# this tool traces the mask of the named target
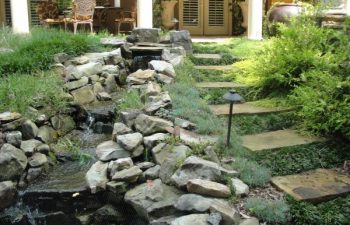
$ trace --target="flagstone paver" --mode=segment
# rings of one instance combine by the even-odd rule
[[[272,177],[272,184],[276,186],[276,187],[290,195],[294,198],[299,201],[304,200],[316,203],[329,200],[338,196],[344,195],[350,192],[350,176],[341,173],[334,170],[326,169],[319,169],[311,171],[305,172],[300,174],[284,176]]]
[[[206,65],[202,66],[197,66],[193,67],[196,69],[203,70],[215,70],[224,71],[228,71],[233,69],[233,66],[231,65],[222,65],[218,66],[210,65]]]
[[[309,144],[317,142],[327,141],[324,138],[310,137],[303,136],[299,134],[294,130],[287,129],[285,130],[281,130],[252,135],[242,136],[242,145],[248,149],[252,151],[260,151],[272,149],[276,149],[284,147],[288,147],[293,146]]]
[[[197,53],[199,54],[193,54],[194,57],[200,59],[207,59],[220,60],[222,58],[220,54],[215,54],[203,53],[205,54],[201,53],[202,54]]]
[[[266,107],[257,106],[252,102],[246,102],[248,103],[236,104],[233,107],[233,115],[254,115],[261,114],[274,113],[291,111],[291,109],[286,108]],[[230,115],[229,114],[230,105],[228,104],[223,104],[221,105],[211,105],[209,106],[214,114],[218,116]]]
[[[244,88],[249,86],[244,84],[239,84],[231,82],[201,82],[194,85],[198,88],[206,88],[210,89],[223,88]]]

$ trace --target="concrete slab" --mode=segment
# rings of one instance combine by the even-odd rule
[[[246,102],[248,103],[236,104],[233,107],[233,115],[255,115],[273,113],[284,112],[291,111],[291,109],[282,108],[268,107],[263,107],[254,105],[252,102]],[[209,106],[214,114],[220,116],[227,116],[229,115],[229,111],[230,105],[228,104],[224,104],[220,105],[211,105]]]
[[[232,82],[200,82],[202,83],[198,83],[194,85],[198,88],[216,89],[219,88],[244,88],[249,86],[247,85],[234,83]]]
[[[196,36],[198,37],[192,37],[192,42],[195,43],[223,43],[228,42],[231,38],[232,40],[232,37],[224,36],[214,37],[210,36],[212,37]]]
[[[326,141],[324,138],[310,137],[303,136],[299,134],[294,130],[287,129],[285,130],[281,130],[252,135],[242,136],[242,145],[248,149],[252,151],[261,151],[266,150],[275,149],[300,145],[310,144],[312,143]]]
[[[231,65],[227,65],[215,66],[211,66],[205,65],[207,66],[195,66],[195,69],[204,70],[215,70],[224,71],[228,71],[233,69],[233,66]]]
[[[274,177],[272,179],[272,184],[281,190],[292,196],[295,199],[299,201],[303,200],[315,203],[326,201],[332,199],[336,197],[350,193],[350,175],[342,174],[334,170],[320,169],[316,170],[294,175]]]
[[[207,59],[220,60],[222,58],[220,54],[193,54],[194,57],[200,59]]]

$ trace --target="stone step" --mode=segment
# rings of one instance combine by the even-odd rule
[[[201,135],[191,131],[186,130],[181,128],[180,131],[180,140],[187,144],[191,144],[192,143],[196,144],[207,143],[215,143],[218,139],[218,137],[217,136]]]
[[[197,66],[193,67],[196,69],[203,70],[214,70],[225,71],[229,71],[233,69],[233,66],[231,65],[221,65],[217,66],[211,65],[205,65],[201,66]]]
[[[198,59],[205,59],[220,60],[222,58],[220,54],[210,54],[196,53],[198,54],[193,54],[194,57]]]
[[[200,82],[202,83],[197,83],[195,86],[198,88],[200,88],[215,89],[220,88],[245,88],[250,86],[243,84],[239,84],[231,82]]]
[[[252,135],[242,136],[242,145],[246,148],[252,151],[259,151],[275,149],[300,145],[311,144],[311,143],[327,141],[325,138],[312,137],[308,137],[298,134],[295,130],[287,129],[285,130],[281,130]]]
[[[300,201],[305,200],[314,203],[318,203],[330,200],[339,196],[345,195],[350,193],[350,176],[331,169],[319,169],[310,171],[299,174],[294,175],[282,176],[273,177],[271,183],[279,189],[292,196],[295,200]]]
[[[266,107],[257,106],[252,102],[246,102],[248,103],[236,104],[233,107],[233,115],[255,115],[273,113],[277,113],[291,111],[291,109],[286,108]],[[209,106],[213,113],[218,116],[228,116],[229,114],[230,105],[228,104],[223,104],[221,105],[211,105]]]

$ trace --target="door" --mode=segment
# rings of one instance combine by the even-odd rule
[[[189,30],[192,35],[229,35],[229,0],[180,0],[179,14],[180,18],[180,29]]]

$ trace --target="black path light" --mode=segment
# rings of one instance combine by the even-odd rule
[[[232,118],[233,108],[233,104],[240,103],[244,100],[243,99],[236,91],[237,90],[230,90],[230,91],[226,93],[223,97],[224,99],[230,103],[229,120],[228,125],[228,129],[226,145],[228,148],[230,145],[230,138],[231,130]]]

